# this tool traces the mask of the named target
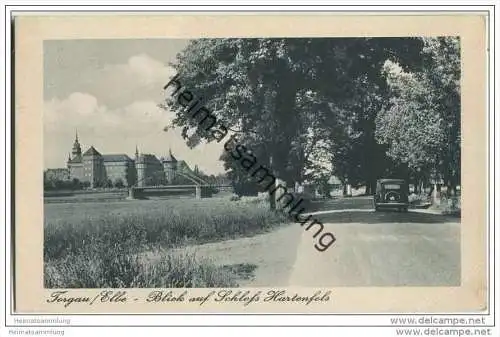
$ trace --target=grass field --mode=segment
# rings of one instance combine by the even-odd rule
[[[252,235],[263,232],[286,221],[284,214],[271,212],[267,208],[267,204],[258,200],[230,202],[227,198],[179,199],[162,200],[108,201],[76,203],[45,203],[44,247],[45,287],[52,288],[153,287],[210,287],[235,286],[235,280],[230,268],[215,265],[211,262],[191,256],[172,256],[167,253],[152,264],[137,257],[144,251],[169,248]]]

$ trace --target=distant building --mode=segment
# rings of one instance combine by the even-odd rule
[[[109,180],[114,184],[121,180],[124,186],[149,186],[171,184],[175,183],[176,177],[180,174],[189,174],[193,172],[189,167],[185,161],[177,161],[170,150],[168,156],[159,159],[153,154],[140,153],[136,146],[135,158],[131,159],[127,154],[101,154],[92,145],[82,154],[81,146],[77,134],[76,135],[71,154],[68,159],[67,164],[67,169],[56,169],[59,170],[66,170],[69,180],[76,178],[82,182],[89,182],[91,187],[96,187],[105,186]],[[178,166],[182,167],[178,172]]]
[[[124,186],[128,186],[136,184],[137,179],[137,174],[134,160],[125,154],[111,154],[107,155],[102,155],[105,171],[105,177],[107,181],[109,180],[114,183],[118,181],[122,181]]]
[[[136,157],[135,162],[137,173],[137,186],[146,186],[161,185],[165,183],[165,176],[162,163],[155,155],[151,154],[139,154],[136,148]]]
[[[168,156],[162,158],[162,165],[166,180],[167,185],[168,184],[173,184],[175,180],[178,167],[178,163],[177,159],[173,156],[170,150]]]
[[[324,196],[324,192],[321,191],[322,189],[327,188],[330,196],[334,196],[338,195],[342,191],[343,185],[339,178],[335,176],[331,176],[328,180],[325,186],[321,186],[316,183],[308,182],[301,185],[296,185],[296,191],[316,196],[317,197]]]

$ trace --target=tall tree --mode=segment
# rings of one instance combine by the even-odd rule
[[[276,176],[291,184],[311,178],[324,176],[326,171],[334,169],[344,179],[361,183],[372,183],[379,171],[383,170],[385,153],[375,141],[374,119],[384,97],[385,82],[381,77],[380,69],[384,61],[389,58],[400,61],[404,64],[413,63],[420,41],[413,39],[324,38],[289,38],[285,39],[208,39],[194,40],[179,55],[172,65],[176,70],[183,85],[198,96],[204,97],[201,103],[207,106],[240,141],[251,146],[252,154],[269,167]],[[198,121],[192,119],[185,113],[184,108],[175,102],[167,101],[164,107],[177,113],[171,125],[183,128],[183,135],[191,147],[202,141],[215,141],[213,134],[199,127]],[[231,158],[223,155],[227,169],[233,169],[235,177],[242,173],[232,167]]]
[[[389,95],[389,89],[384,78],[381,73],[382,66],[387,59],[399,62],[405,67],[411,69],[418,69],[422,65],[420,53],[422,46],[422,41],[415,38],[358,38],[342,40],[345,49],[346,57],[350,62],[345,69],[348,81],[347,90],[343,100],[336,100],[337,108],[334,114],[335,118],[330,120],[334,124],[329,127],[337,132],[332,134],[333,140],[332,157],[334,172],[344,183],[348,183],[355,186],[366,185],[368,194],[372,192],[377,178],[395,173],[397,168],[391,160],[386,155],[386,146],[378,143],[375,136],[375,122],[377,114],[387,103]]]
[[[290,184],[301,179],[306,155],[302,147],[304,135],[310,128],[308,124],[313,120],[310,115],[311,111],[297,109],[301,91],[313,83],[315,67],[311,67],[307,52],[311,52],[312,39],[209,39],[193,41],[178,57],[177,62],[173,64],[183,84],[197,94],[204,97],[206,106],[212,110],[229,130],[236,133],[240,142],[253,146],[253,154],[258,156],[260,162],[267,165],[276,176]],[[167,107],[177,113],[172,125],[183,127],[183,134],[190,145],[194,146],[202,140],[213,141],[211,134],[200,129],[195,121],[186,116],[178,105],[167,102]]]
[[[423,38],[424,46],[422,51],[423,67],[418,71],[406,71],[397,63],[388,60],[384,65],[383,71],[390,89],[390,104],[387,108],[382,110],[377,118],[376,129],[377,139],[382,143],[388,144],[388,155],[395,160],[408,166],[418,178],[425,179],[432,175],[442,177],[452,191],[460,181],[460,60],[459,39],[454,37]]]

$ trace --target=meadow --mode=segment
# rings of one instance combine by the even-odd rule
[[[282,212],[272,212],[268,210],[265,200],[253,199],[231,201],[227,198],[209,198],[205,199],[178,198],[154,200],[126,200],[83,202],[46,203],[44,209],[44,270],[45,288],[67,288],[186,287],[220,287],[237,286],[237,275],[227,266],[218,266],[215,262],[189,255],[182,256],[170,254],[169,249],[183,246],[223,240],[262,233],[287,222]],[[140,257],[149,251],[162,252],[160,258],[151,261]]]

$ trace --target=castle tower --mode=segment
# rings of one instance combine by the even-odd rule
[[[136,145],[135,160],[135,165],[137,173],[137,186],[142,187],[146,185],[146,179],[145,171],[146,167],[145,158],[141,156],[138,150],[137,146]]]
[[[80,158],[82,154],[81,149],[81,147],[78,138],[78,134],[76,130],[75,136],[75,140],[73,146],[72,152],[73,158]]]
[[[77,131],[75,129],[75,141],[74,141],[71,153],[68,156],[67,164],[67,168],[69,171],[70,179],[77,179],[80,181],[85,181],[87,180],[84,174],[83,166],[82,161],[82,151],[81,146],[79,142],[78,135]]]
[[[168,156],[163,159],[163,167],[167,183],[168,184],[173,184],[174,180],[176,176],[177,166],[177,160],[172,154],[171,149],[169,149],[169,153]]]

